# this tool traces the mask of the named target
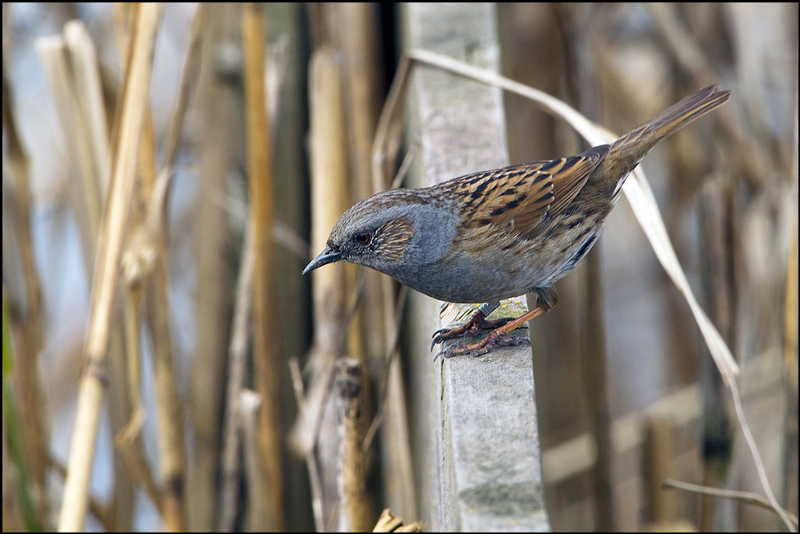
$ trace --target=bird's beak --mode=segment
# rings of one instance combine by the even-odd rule
[[[326,246],[324,250],[313,260],[306,266],[302,273],[303,275],[317,268],[340,260],[342,256],[341,252],[334,251],[330,246]]]

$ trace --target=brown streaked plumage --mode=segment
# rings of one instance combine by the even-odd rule
[[[459,348],[453,354],[480,352],[505,340],[504,334],[553,307],[558,297],[552,285],[582,260],[598,239],[604,220],[617,201],[624,180],[653,146],[670,134],[727,101],[731,92],[712,85],[694,93],[609,145],[596,146],[576,156],[524,164],[470,174],[428,188],[385,191],[355,204],[335,224],[325,250],[306,267],[304,273],[334,261],[344,260],[365,265],[390,275],[412,288],[443,301],[455,302],[486,302],[464,327],[435,333],[434,344],[481,326],[500,300],[532,291],[538,299],[530,312],[493,331],[480,343]]]

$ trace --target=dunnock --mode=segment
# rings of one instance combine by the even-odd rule
[[[609,145],[596,146],[576,156],[524,164],[469,174],[427,188],[387,190],[355,204],[336,222],[324,250],[304,269],[303,274],[329,263],[344,260],[374,268],[423,293],[440,300],[461,303],[485,302],[464,327],[437,331],[433,344],[488,325],[497,327],[480,342],[455,349],[448,356],[482,352],[509,339],[507,333],[555,306],[558,297],[553,285],[584,258],[599,236],[604,220],[615,205],[626,177],[657,142],[728,100],[731,92],[712,85],[697,91]],[[536,303],[529,312],[509,322],[485,320],[501,300],[527,293],[536,294]]]

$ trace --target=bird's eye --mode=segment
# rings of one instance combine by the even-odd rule
[[[355,237],[356,242],[362,245],[366,245],[371,241],[372,237],[371,232],[367,231],[363,231],[356,234]]]

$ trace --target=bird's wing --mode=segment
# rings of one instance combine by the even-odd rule
[[[554,199],[549,210],[550,215],[556,215],[569,205],[585,184],[590,174],[594,171],[607,155],[609,150],[609,145],[601,145],[592,148],[578,155],[553,161],[544,166],[540,170],[550,173],[552,177]],[[551,164],[552,168],[545,168]]]
[[[608,152],[608,145],[603,145],[591,149],[579,155],[555,160],[530,163],[472,174],[441,184],[452,190],[454,199],[462,204],[464,215],[462,225],[469,229],[485,226],[506,227],[512,224],[513,231],[522,234],[529,233],[547,213],[555,215],[565,208],[581,190],[592,171],[598,166]]]

